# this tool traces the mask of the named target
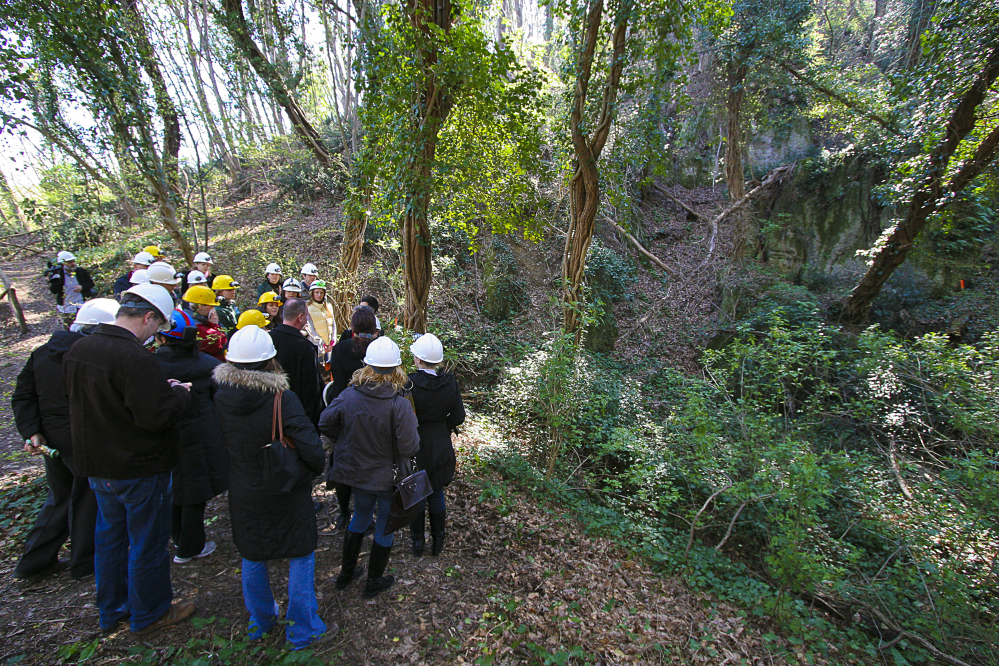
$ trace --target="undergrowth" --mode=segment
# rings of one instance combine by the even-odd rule
[[[505,373],[495,401],[516,454],[496,457],[491,464],[539,498],[571,506],[589,529],[610,537],[700,589],[729,600],[804,641],[803,650],[822,657],[834,649],[872,658],[890,654],[896,663],[933,663],[930,647],[979,663],[999,663],[995,647],[996,591],[994,526],[999,515],[999,479],[996,444],[999,427],[999,334],[986,334],[976,346],[954,346],[937,334],[906,342],[874,328],[853,339],[827,326],[815,311],[777,307],[747,319],[726,349],[706,352],[702,377],[692,378],[666,371],[640,387],[628,371],[557,336]]]

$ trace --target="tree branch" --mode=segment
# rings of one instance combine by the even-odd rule
[[[675,270],[670,268],[661,260],[644,247],[638,240],[623,227],[607,217],[603,219],[616,230],[625,236],[635,247],[640,253],[665,272],[674,279],[678,278],[678,274]]]

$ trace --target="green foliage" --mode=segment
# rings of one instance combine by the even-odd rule
[[[845,614],[850,606],[869,619],[873,607],[895,624],[937,641],[946,638],[959,655],[995,660],[993,632],[999,579],[989,565],[993,526],[999,518],[999,472],[995,463],[999,438],[999,334],[986,334],[976,346],[952,346],[944,336],[928,335],[909,343],[871,328],[855,341],[826,326],[817,315],[774,302],[738,330],[736,337],[724,350],[706,350],[701,380],[663,371],[640,388],[623,373],[557,339],[510,370],[497,393],[500,412],[510,420],[510,431],[530,443],[529,458],[545,477],[572,473],[600,504],[586,509],[593,528],[640,534],[643,552],[689,581],[780,620],[787,628],[826,639],[836,630],[810,615],[802,599],[822,598]],[[917,646],[906,643],[895,647],[900,657],[916,664],[925,659]],[[740,553],[739,562],[728,561],[720,552]]]
[[[368,143],[358,171],[375,186],[369,209],[373,224],[394,224],[408,212],[429,211],[437,221],[463,230],[472,246],[481,225],[499,233],[520,229],[532,230],[531,216],[536,200],[534,180],[539,142],[536,93],[540,83],[537,76],[519,64],[512,49],[492,47],[482,30],[477,7],[454,2],[451,6],[458,20],[443,28],[416,9],[411,17],[405,6],[389,4],[383,7],[384,26],[374,35],[365,72],[365,104],[362,116]],[[353,191],[352,205],[357,206],[366,198],[363,192]],[[434,99],[426,99],[427,91],[433,91]]]

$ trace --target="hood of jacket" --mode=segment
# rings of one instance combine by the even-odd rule
[[[215,398],[218,405],[231,413],[240,414],[248,414],[254,412],[264,403],[270,401],[276,392],[289,390],[289,382],[286,374],[255,370],[240,369],[229,363],[222,363],[214,369],[213,376],[220,388]]]
[[[422,389],[430,391],[435,391],[447,386],[452,380],[454,376],[450,373],[439,373],[437,376],[418,370],[409,374],[409,378],[413,385]]]
[[[68,331],[59,330],[54,332],[46,344],[49,358],[54,362],[61,364],[64,355],[75,342],[84,338],[84,334]]]
[[[400,393],[394,385],[388,382],[382,383],[367,383],[359,385],[352,385],[358,392],[367,397],[378,399],[390,400]]]

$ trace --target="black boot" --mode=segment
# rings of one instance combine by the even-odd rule
[[[414,556],[418,557],[422,557],[425,547],[425,525],[426,521],[425,514],[425,508],[421,508],[414,522],[410,526],[410,534],[412,541],[412,548]]]
[[[341,590],[345,589],[353,580],[360,577],[364,572],[364,567],[357,568],[357,563],[364,538],[363,534],[352,532],[348,530],[345,536],[343,546],[341,571],[336,580],[335,585],[336,589]]]
[[[388,589],[394,584],[394,577],[390,575],[383,575],[388,562],[391,551],[391,546],[385,547],[376,543],[372,543],[368,567],[369,571],[364,593],[363,598],[369,599],[374,597],[383,591]]]
[[[438,513],[431,512],[429,516],[432,538],[432,549],[431,554],[434,556],[439,556],[443,549],[446,533],[445,525],[446,519],[446,510]]]

